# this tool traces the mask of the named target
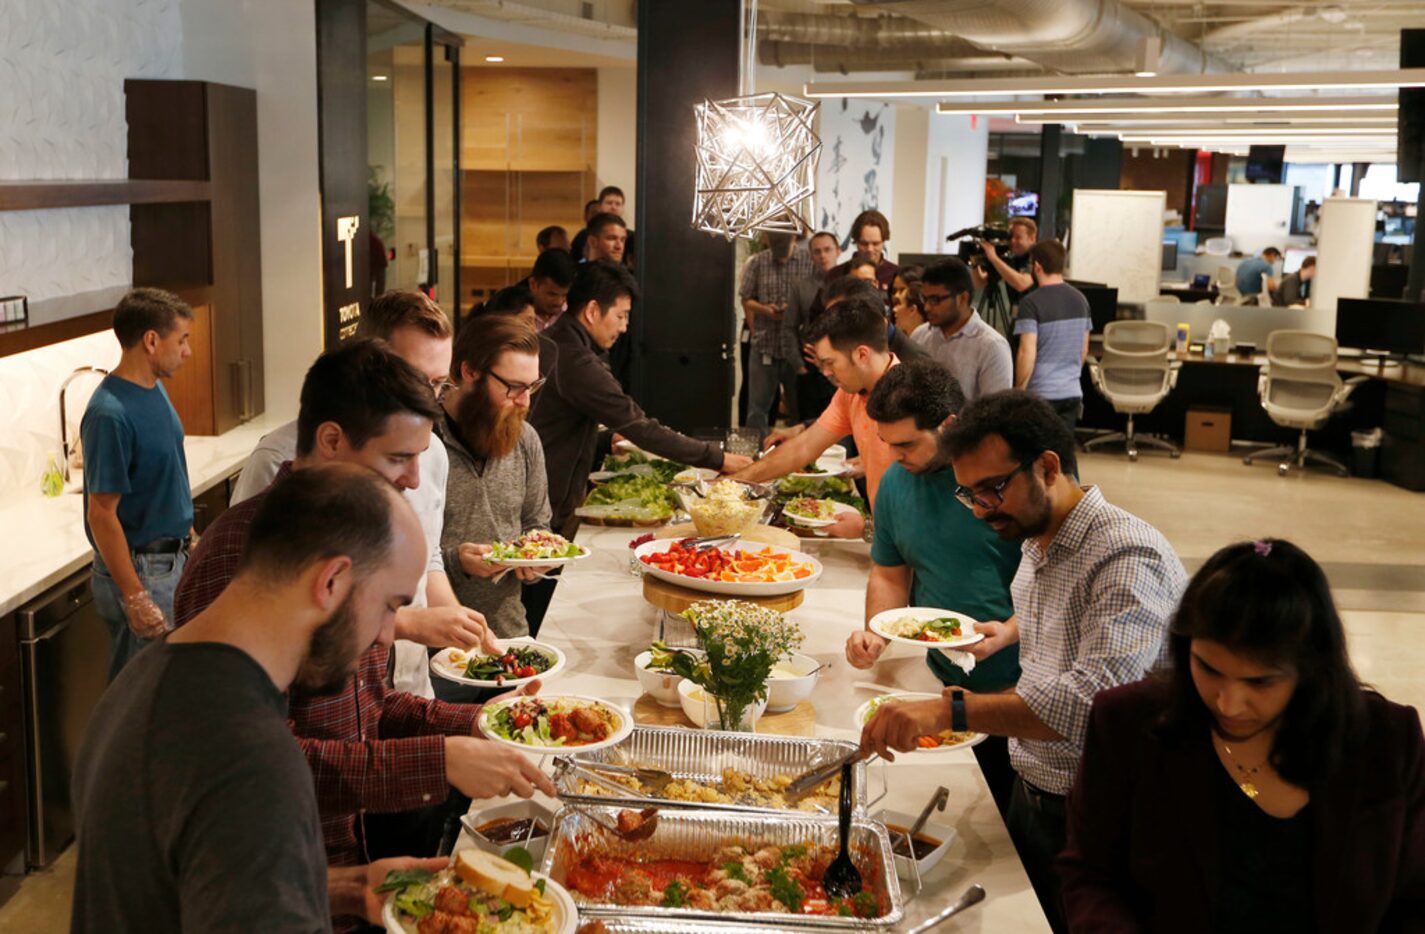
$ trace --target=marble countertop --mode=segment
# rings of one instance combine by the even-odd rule
[[[75,492],[48,499],[39,492],[39,477],[33,494],[0,504],[0,528],[6,531],[0,538],[0,616],[10,612],[90,563],[92,552],[84,532],[82,496]],[[187,437],[185,443],[192,494],[201,494],[237,470],[263,434],[291,419],[265,414],[222,435],[207,437]]]
[[[872,813],[883,807],[917,813],[941,784],[950,789],[949,806],[933,819],[953,826],[957,834],[946,857],[926,876],[924,891],[906,905],[906,921],[896,929],[905,931],[956,901],[970,884],[978,882],[987,890],[987,901],[947,923],[942,931],[1048,931],[1048,925],[971,751],[937,753],[934,759],[871,765],[871,770],[884,769],[889,792]],[[659,612],[641,598],[641,581],[629,573],[629,530],[583,527],[576,540],[594,551],[590,558],[569,566],[561,577],[539,638],[557,646],[568,656],[567,668],[545,690],[599,696],[630,709],[642,692],[633,672],[633,660],[656,636]],[[874,669],[862,672],[851,668],[843,658],[845,636],[862,624],[865,583],[870,567],[868,545],[819,543],[804,546],[824,563],[825,573],[807,592],[804,604],[790,614],[806,634],[803,652],[830,664],[810,698],[816,709],[816,735],[829,738],[856,739],[860,730],[852,725],[856,709],[879,691],[858,686],[858,682],[911,690],[938,691],[941,686],[923,662],[924,650],[892,645]],[[905,897],[911,897],[910,885],[902,881]],[[873,773],[872,789],[880,785]]]

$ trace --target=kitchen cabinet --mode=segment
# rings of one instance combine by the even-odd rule
[[[28,810],[26,798],[26,759],[23,738],[23,703],[15,613],[0,617],[0,867],[7,871],[23,871],[28,821]]]

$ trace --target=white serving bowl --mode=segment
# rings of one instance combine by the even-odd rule
[[[648,669],[647,666],[652,656],[652,651],[644,651],[635,657],[635,669],[637,678],[644,692],[650,695],[661,706],[676,708],[680,706],[679,683],[683,680],[681,676]]]
[[[707,695],[702,687],[687,679],[682,679],[678,686],[679,699],[685,715],[697,726],[704,729],[718,729],[718,711],[715,702]],[[765,699],[756,703],[752,709],[752,719],[754,724],[766,709],[767,702]]]
[[[511,849],[522,847],[529,851],[537,863],[542,856],[554,827],[554,814],[551,807],[531,799],[516,801],[489,807],[473,806],[461,822],[474,845],[478,848],[502,857]],[[544,827],[544,834],[527,841],[516,840],[506,843],[497,843],[484,837],[476,828],[483,824],[501,818],[517,819],[532,818]]]
[[[784,712],[793,709],[802,701],[809,697],[820,676],[820,662],[812,656],[796,653],[777,665],[797,673],[798,677],[772,677],[769,681],[769,695],[766,709],[773,712]]]
[[[904,880],[913,880],[918,872],[923,884],[923,879],[944,857],[957,833],[956,828],[933,818],[924,825],[921,835],[940,840],[940,845],[917,861],[896,852],[894,858],[898,873]],[[909,829],[914,823],[917,815],[888,809],[878,813],[875,818],[883,823]],[[905,835],[895,830],[890,830],[893,845],[898,836]]]

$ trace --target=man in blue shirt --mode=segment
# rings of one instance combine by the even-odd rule
[[[122,349],[122,359],[91,396],[81,423],[85,488],[85,531],[95,552],[93,582],[95,605],[112,634],[110,681],[143,646],[172,627],[172,598],[186,561],[193,516],[182,425],[160,380],[174,376],[192,353],[188,342],[193,313],[179,297],[160,289],[140,288],[127,293],[115,309],[113,327]]]
[[[1091,312],[1085,295],[1064,281],[1066,250],[1058,240],[1037,242],[1030,250],[1031,267],[1039,287],[1021,301],[1014,327],[1019,343],[1016,358],[1014,387],[1026,389],[1047,401],[1072,434],[1076,426],[1082,399],[1081,375],[1092,328]]]
[[[1269,293],[1276,283],[1271,283],[1264,293],[1263,276],[1268,277],[1269,282],[1275,271],[1275,264],[1281,260],[1282,253],[1274,247],[1265,248],[1260,257],[1254,257],[1244,260],[1237,268],[1235,280],[1236,287],[1243,300],[1254,299],[1256,304],[1270,304]],[[1267,295],[1266,301],[1261,300]]]
[[[871,569],[865,604],[865,621],[883,611],[910,605],[954,610],[981,621],[1012,619],[1014,612],[1009,588],[1020,563],[1018,544],[1003,541],[955,497],[956,479],[940,440],[966,402],[956,378],[932,359],[916,359],[891,368],[874,387],[866,408],[897,461],[883,475],[875,506]],[[961,686],[979,694],[1012,690],[1020,675],[1017,651],[996,653],[965,673],[938,650],[927,651],[928,664],[944,684]],[[997,803],[1006,806],[1013,776],[1009,761],[1007,739],[993,736],[974,750]],[[846,656],[853,668],[871,668],[888,642],[867,628],[854,632],[847,641]]]

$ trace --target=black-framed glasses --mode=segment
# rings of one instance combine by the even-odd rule
[[[538,391],[546,382],[546,378],[540,378],[531,383],[522,383],[508,381],[491,370],[488,374],[506,389],[506,399],[514,399],[527,391],[531,396]]]
[[[978,490],[958,484],[953,494],[962,504],[969,508],[978,507],[988,510],[997,509],[1004,502],[1004,491],[1017,474],[1028,471],[1035,462],[1031,461],[1021,464],[1001,479],[982,485]]]
[[[921,291],[921,298],[926,306],[933,306],[938,305],[943,302],[954,298],[954,294],[949,292],[941,294],[932,294]]]

